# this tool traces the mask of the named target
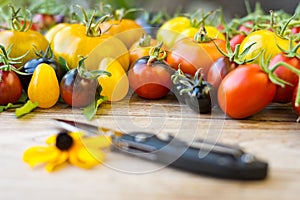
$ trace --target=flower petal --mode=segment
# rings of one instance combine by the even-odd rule
[[[55,160],[57,156],[59,156],[60,153],[58,149],[54,146],[44,147],[46,146],[37,146],[29,148],[24,152],[23,157],[23,161],[30,165],[32,167],[36,166],[36,165],[48,162]]]
[[[69,159],[70,163],[78,167],[84,168],[87,169],[91,168],[99,164],[104,160],[105,156],[103,152],[101,150],[91,149],[88,150],[84,148],[79,148],[74,151],[70,152],[70,156]]]
[[[107,148],[111,146],[112,144],[112,138],[109,136],[99,135],[101,136],[92,137],[88,137],[82,138],[81,143],[82,141],[83,146],[87,147],[88,148]]]
[[[53,172],[53,171],[58,169],[59,168],[60,168],[65,165],[67,160],[68,160],[69,154],[67,151],[62,151],[58,157],[54,160],[53,161],[48,163],[45,167],[45,169],[49,172]]]

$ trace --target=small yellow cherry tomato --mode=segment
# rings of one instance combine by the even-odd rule
[[[119,101],[123,99],[127,94],[129,89],[129,81],[127,76],[121,64],[116,60],[112,58],[108,57],[103,59],[102,60],[99,66],[100,71],[101,70],[105,70],[111,73],[111,77],[105,76],[100,76],[98,79],[99,84],[101,85],[102,89],[101,95],[106,96],[107,96],[109,101]]]
[[[28,87],[28,98],[33,102],[37,102],[39,103],[38,107],[43,108],[49,108],[55,105],[59,98],[60,92],[59,84],[56,76],[55,71],[50,65],[43,63],[38,65],[34,72]]]

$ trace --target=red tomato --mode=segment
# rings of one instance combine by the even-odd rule
[[[9,103],[15,103],[18,101],[22,94],[22,86],[20,81],[18,77],[15,72],[11,71],[6,71],[0,70],[0,105],[5,105]]]
[[[286,87],[277,86],[276,94],[273,100],[274,102],[283,103],[287,103],[291,102],[292,95],[295,88],[298,82],[298,77],[295,73],[283,66],[279,66],[273,73],[281,79],[292,84],[292,86],[286,85],[284,86]],[[271,59],[269,66],[269,70],[270,69],[276,65],[277,63],[282,62],[286,63],[298,69],[300,69],[300,61],[298,58],[294,57],[290,58],[288,57],[283,53],[279,53]]]
[[[189,38],[185,38],[175,43],[175,44],[170,50],[167,57],[167,61],[173,68],[177,70],[179,65],[182,71],[187,74],[194,75],[198,68],[203,68],[204,79],[206,79],[208,71],[211,65],[219,58],[223,56],[216,47],[212,41],[208,42],[201,42],[199,43]],[[225,52],[226,52],[226,43],[224,40],[216,39],[214,41],[219,48]]]
[[[172,85],[170,72],[168,70],[168,66],[162,61],[155,61],[148,64],[149,57],[143,57],[136,61],[131,70],[129,70],[128,75],[130,87],[141,97],[149,99],[158,99],[163,97],[167,95]]]
[[[230,39],[229,43],[230,42],[231,49],[234,51],[237,45],[242,43],[242,42],[246,36],[243,34],[238,34],[234,36]]]
[[[292,100],[292,104],[295,111],[299,117],[297,121],[298,122],[300,122],[300,105],[296,104],[296,97],[298,92],[299,86],[300,85],[297,85],[294,90]]]
[[[246,65],[242,65],[237,68],[229,73],[223,80],[220,85],[218,91],[218,101],[221,109],[229,116],[233,118],[239,119],[246,118],[255,114],[265,108],[273,99],[276,92],[276,85],[270,81],[268,75],[261,69],[259,65],[255,64],[248,64]]]

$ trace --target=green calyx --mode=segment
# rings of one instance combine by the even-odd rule
[[[143,34],[139,41],[139,46],[142,47],[149,47],[151,45],[151,41],[152,39],[151,35],[147,34]]]
[[[21,10],[21,8],[15,10],[15,8],[11,5],[8,6],[10,7],[12,12],[10,22],[11,29],[17,31],[21,32],[25,32],[29,30],[31,28],[32,24],[32,17],[31,13],[28,9],[24,9],[22,14],[20,14]]]
[[[116,20],[120,21],[130,14],[138,12],[144,12],[145,10],[141,8],[137,8],[125,9],[126,8],[113,9],[113,7],[109,4],[103,4],[103,2],[100,6],[100,10],[102,15],[108,15],[112,16],[113,19]]]
[[[111,15],[105,15],[100,18],[100,19],[95,22],[94,23],[96,13],[95,9],[90,17],[89,18],[86,12],[82,6],[78,5],[77,6],[81,11],[83,15],[84,19],[83,20],[84,25],[85,23],[86,29],[86,35],[89,37],[98,37],[102,35],[105,31],[102,31],[100,27],[100,24],[106,21],[110,16]]]
[[[28,52],[25,54],[19,57],[13,58],[12,59],[9,55],[13,46],[8,46],[10,47],[6,50],[4,46],[0,44],[0,51],[1,49],[0,57],[0,70],[7,71],[13,71],[19,74],[23,75],[27,75],[27,73],[22,72],[15,68],[14,66],[15,64],[19,64],[21,63],[20,60],[25,57],[28,53]]]
[[[206,30],[204,26],[202,26],[198,29],[200,30],[195,34],[194,39],[195,42],[200,43],[209,42],[213,41],[213,39],[209,37]]]
[[[160,42],[157,46],[153,47],[149,50],[149,56],[150,56],[148,61],[147,64],[147,65],[151,65],[150,64],[155,61],[160,61],[165,59],[167,55],[167,52],[166,51],[162,49],[163,42]]]
[[[100,76],[105,76],[103,75],[110,76],[111,76],[111,73],[107,72],[109,71],[99,70],[93,70],[91,71],[86,68],[84,64],[84,61],[88,58],[86,57],[81,57],[81,59],[79,61],[77,69],[78,71],[79,76],[88,80],[92,80],[98,78]]]
[[[38,51],[36,47],[34,47],[35,49],[35,55],[39,58],[43,58],[47,60],[50,60],[54,58],[54,54],[51,48],[50,43],[47,47],[46,51],[45,52],[41,50],[42,51]]]
[[[226,52],[225,52],[221,49],[218,46],[212,39],[212,41],[215,45],[218,50],[223,56],[228,58],[230,62],[233,62],[240,65],[243,64],[251,62],[258,58],[262,52],[258,53],[257,55],[252,58],[248,59],[245,59],[245,57],[248,53],[253,45],[255,45],[255,42],[254,42],[249,45],[241,52],[240,51],[240,44],[236,45],[236,46],[233,52],[228,38],[228,34],[226,34]]]
[[[281,52],[283,52],[286,56],[290,58],[295,57],[299,59],[300,59],[300,54],[297,52],[300,47],[300,42],[296,43],[293,36],[291,36],[289,40],[289,45],[288,50],[284,49],[276,42],[277,47],[279,48]],[[295,42],[296,44],[294,47]]]
[[[292,84],[284,80],[279,78],[279,77],[274,74],[274,72],[278,67],[282,66],[288,69],[299,76],[300,76],[300,70],[292,66],[287,63],[283,62],[279,62],[277,63],[269,69],[268,67],[270,62],[270,59],[265,60],[265,56],[262,56],[260,62],[260,66],[261,66],[263,71],[268,74],[270,81],[277,85],[278,85],[281,87],[285,87],[285,85],[289,85],[292,86]]]

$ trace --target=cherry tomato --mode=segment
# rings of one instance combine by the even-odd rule
[[[9,103],[15,103],[18,101],[22,94],[22,86],[20,81],[18,77],[14,71],[6,71],[0,70],[0,105],[5,105]]]
[[[237,45],[242,43],[242,42],[245,38],[246,36],[243,34],[238,34],[234,36],[230,39],[229,43],[230,42],[231,49],[234,51]]]
[[[148,99],[158,99],[163,97],[167,95],[172,85],[171,78],[171,74],[169,70],[169,66],[165,62],[157,60],[149,63],[149,56],[138,59],[131,69],[128,73],[129,82],[130,86],[135,92],[137,94],[141,97]]]
[[[219,86],[221,82],[229,72],[233,70],[238,66],[235,62],[231,62],[228,57],[221,57],[215,61],[210,68],[208,72],[207,79],[207,80],[214,88],[218,89]]]
[[[111,73],[111,76],[99,76],[98,78],[99,86],[100,84],[102,88],[101,95],[103,96],[107,96],[109,101],[119,101],[123,99],[127,94],[129,89],[129,81],[125,71],[124,70],[121,65],[117,60],[107,57],[109,58],[104,58],[101,62],[99,66],[99,70],[103,70],[107,71]]]
[[[130,60],[131,65],[135,63],[138,59],[143,57],[145,56],[149,56],[149,52],[151,48],[159,45],[160,43],[159,41],[152,38],[151,37],[150,35],[143,35],[143,36],[140,40],[136,42],[131,46],[129,50]],[[168,51],[165,45],[162,46],[162,50]]]
[[[273,101],[275,102],[282,103],[287,103],[291,102],[293,92],[298,82],[298,75],[291,71],[287,68],[283,66],[279,66],[273,73],[281,79],[293,85],[285,85],[284,87],[278,86],[277,87],[276,94]],[[282,62],[286,63],[298,69],[300,69],[300,61],[298,58],[294,57],[290,58],[286,55],[283,53],[279,53],[271,59],[269,66],[270,69],[276,65],[277,63]]]
[[[171,48],[166,60],[173,68],[177,70],[179,65],[182,71],[193,76],[199,67],[203,69],[204,79],[206,79],[208,71],[213,62],[214,62],[219,58],[223,56],[219,51],[215,45],[216,44],[222,50],[226,53],[226,42],[223,40],[215,39],[213,44],[213,41],[205,42],[197,42],[189,38],[185,38],[175,43],[175,45]]]
[[[50,28],[56,23],[54,15],[49,14],[45,13],[36,13],[33,17],[32,21],[33,21],[34,24],[36,24],[37,28],[38,31],[42,32],[48,30]]]
[[[38,107],[43,108],[49,108],[55,105],[58,100],[60,94],[59,89],[59,84],[56,76],[55,71],[50,65],[43,63],[38,65],[35,69],[28,87],[28,95],[29,99],[33,102],[38,102]]]
[[[220,108],[229,116],[236,119],[240,119],[249,117],[257,113],[266,107],[273,99],[275,95],[276,91],[276,85],[270,81],[268,75],[263,71],[259,65],[255,64],[245,64],[247,65],[242,65],[237,68],[229,73],[223,80],[220,85],[218,91],[218,100]]]
[[[94,101],[95,101],[97,93],[98,83],[97,79],[87,79],[79,75],[78,70],[79,69],[75,68],[66,73],[63,77],[60,83],[60,90],[61,96],[65,103],[73,107],[84,107],[90,104]]]

